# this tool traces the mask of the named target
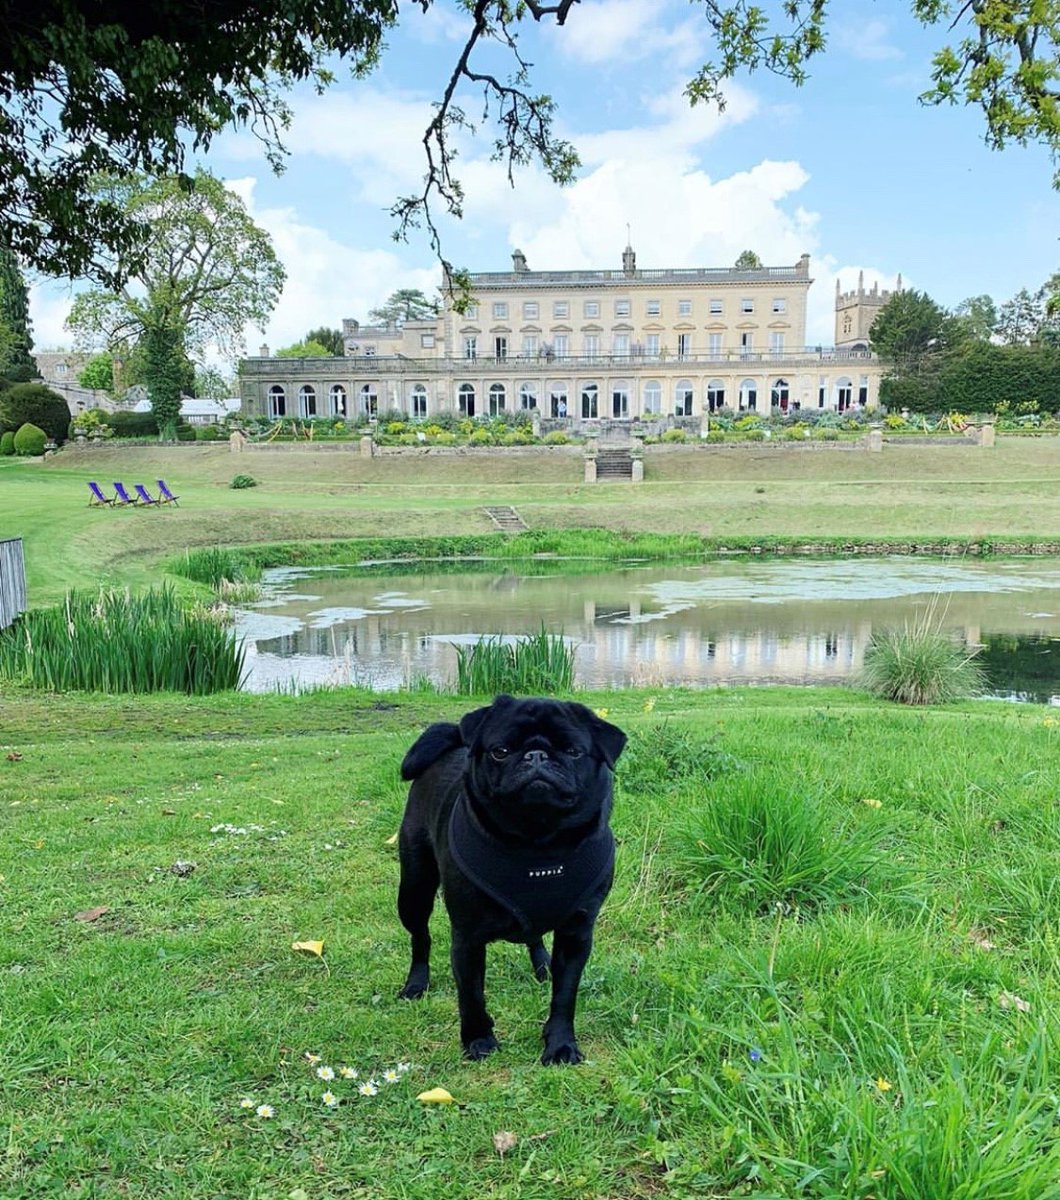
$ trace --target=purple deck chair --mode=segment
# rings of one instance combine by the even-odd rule
[[[158,478],[157,483],[160,493],[160,502],[163,504],[171,503],[179,506],[178,502],[179,498],[171,492],[164,480]]]
[[[102,491],[99,484],[94,481],[89,481],[88,485],[91,495],[90,494],[89,506],[112,506],[115,502],[115,498],[105,496]]]
[[[121,482],[115,481],[113,484],[116,494],[116,500],[123,505],[136,505],[139,501],[134,497],[130,496]]]
[[[145,505],[157,505],[161,502],[149,494],[143,484],[137,482],[134,487],[140,502]]]

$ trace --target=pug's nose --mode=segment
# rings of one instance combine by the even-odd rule
[[[532,765],[537,765],[542,764],[548,761],[548,756],[546,752],[534,749],[526,751],[523,756],[524,761]]]

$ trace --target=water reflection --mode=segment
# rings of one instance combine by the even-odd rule
[[[997,693],[1060,704],[1060,563],[1049,561],[976,562],[884,559],[880,560],[711,562],[682,567],[630,564],[602,573],[552,574],[531,563],[464,574],[417,572],[350,574],[333,570],[272,572],[263,604],[240,614],[236,630],[247,639],[250,689],[262,690],[290,682],[356,682],[382,690],[400,687],[421,676],[445,682],[455,677],[455,647],[486,635],[513,638],[540,627],[565,636],[575,645],[578,683],[585,687],[693,685],[842,683],[860,667],[873,628],[932,619],[971,646],[984,645],[983,660]]]

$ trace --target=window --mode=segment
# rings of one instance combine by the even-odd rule
[[[422,333],[420,336],[420,340],[421,348],[434,348],[435,344],[435,335],[432,333]]]
[[[333,384],[329,391],[330,411],[331,415],[344,418],[347,414],[347,395],[345,387],[340,384]]]
[[[826,378],[822,376],[823,377],[819,377],[818,400],[818,408],[824,408],[826,404],[827,386]]]
[[[613,355],[620,357],[628,357],[630,353],[630,336],[627,334],[615,334],[613,338]]]
[[[717,332],[708,333],[708,353],[713,358],[720,358],[722,350],[722,334]]]
[[[569,355],[569,336],[566,334],[556,334],[554,337],[554,353],[556,357],[565,357]]]
[[[617,419],[627,419],[629,415],[629,384],[625,381],[617,381],[612,384],[611,397],[612,401],[611,416]]]
[[[629,317],[631,310],[631,303],[629,299],[615,300],[615,317]]]
[[[552,418],[566,418],[568,414],[568,391],[566,382],[553,381],[549,385],[549,413]]]
[[[284,388],[278,385],[273,385],[269,390],[268,396],[269,412],[269,416],[273,418],[278,418],[286,415],[286,398]]]
[[[596,335],[585,335],[583,344],[584,354],[590,357],[596,357],[599,353],[599,337]]]
[[[711,315],[721,315],[723,312],[723,302],[721,298],[712,298],[709,303],[709,311]]]
[[[659,414],[661,410],[662,391],[661,384],[656,380],[649,380],[644,383],[643,392],[643,410],[645,414]]]
[[[495,383],[490,386],[488,395],[489,415],[494,416],[501,414],[505,411],[506,403],[506,395],[504,383]]]
[[[858,401],[859,407],[866,407],[868,400],[868,377],[864,375],[859,377]]]
[[[583,384],[581,392],[581,413],[582,419],[598,419],[598,385],[594,382]]]
[[[553,314],[554,318],[569,318],[569,301],[555,301],[553,304]]]
[[[600,315],[600,305],[598,301],[585,301],[583,308],[584,317],[589,318],[598,318]]]
[[[645,355],[654,358],[658,357],[660,352],[660,335],[656,334],[647,334],[645,337]]]
[[[677,338],[677,353],[679,358],[687,358],[691,352],[692,335],[687,333],[680,333]]]
[[[492,314],[494,319],[508,319],[508,306],[507,302],[494,302],[492,306]]]
[[[523,318],[536,320],[539,315],[539,306],[538,302],[524,302],[522,308]]]
[[[538,408],[537,397],[537,389],[536,384],[528,382],[521,385],[519,393],[519,407],[523,410],[534,410]]]
[[[742,332],[740,335],[740,357],[745,359],[751,356],[753,344],[753,334],[749,332]]]
[[[691,299],[680,299],[678,302],[678,316],[692,316],[692,303]]]
[[[412,417],[421,419],[427,417],[427,389],[425,385],[421,384],[414,384],[410,393],[410,411]]]
[[[477,338],[473,336],[464,337],[464,359],[473,360],[477,358]]]
[[[846,411],[850,408],[852,400],[852,383],[850,379],[846,377],[842,377],[835,383],[837,404],[836,406],[840,412]]]
[[[371,419],[376,419],[378,412],[378,394],[374,385],[370,384],[364,384],[360,390],[360,412]]]
[[[69,372],[68,364],[64,362],[61,362],[55,365],[55,374],[58,376],[64,376]]]
[[[475,389],[473,385],[469,383],[462,383],[458,389],[458,405],[461,415],[472,418],[475,414]]]
[[[725,393],[724,382],[719,379],[712,379],[707,386],[707,403],[709,412],[714,412],[724,407],[725,401]]]
[[[771,354],[778,355],[783,354],[784,350],[785,336],[784,332],[777,332],[775,331],[770,333],[770,350]]]
[[[787,412],[789,407],[789,385],[787,379],[776,379],[772,385],[770,399],[772,407],[777,407],[783,412]]]
[[[299,415],[304,418],[316,417],[316,389],[311,385],[303,385],[299,391]]]
[[[497,335],[494,339],[494,357],[498,359],[506,359],[508,355],[508,340],[506,336],[502,335]]]
[[[377,352],[375,344],[371,345],[367,345],[363,347],[363,355],[367,357],[376,355]]]
[[[466,321],[477,321],[479,316],[479,311],[477,303],[469,306],[463,316]]]
[[[694,391],[691,381],[687,380],[679,380],[675,386],[675,399],[674,416],[692,416]]]
[[[743,410],[755,411],[757,402],[757,386],[755,381],[750,379],[746,379],[741,382],[739,396],[739,408]]]
[[[522,357],[533,357],[537,355],[538,351],[538,337],[535,335],[524,335],[522,341]]]
[[[754,312],[754,299],[746,297],[741,299],[741,312],[745,314],[749,314]]]
[[[650,317],[658,317],[661,313],[661,301],[656,299],[657,300],[648,300],[646,304],[646,315]]]
[[[782,314],[786,312],[786,299],[782,297],[775,297],[772,302],[772,312],[775,314]]]

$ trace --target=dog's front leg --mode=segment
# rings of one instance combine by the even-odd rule
[[[586,920],[573,927],[556,931],[553,942],[551,967],[553,984],[549,1016],[543,1028],[544,1052],[540,1061],[545,1065],[580,1062],[582,1058],[575,1038],[574,1021],[577,994],[581,978],[592,949],[592,923]]]
[[[480,1060],[497,1049],[499,1044],[493,1035],[493,1021],[486,1008],[484,992],[486,957],[486,943],[461,934],[453,929],[451,959],[457,990],[462,1043],[465,1056],[473,1060]]]

